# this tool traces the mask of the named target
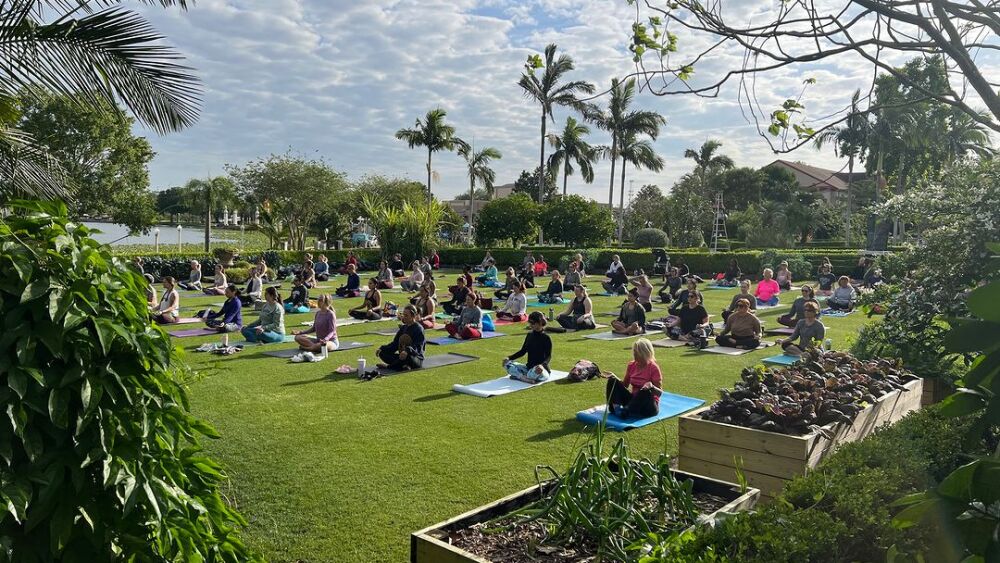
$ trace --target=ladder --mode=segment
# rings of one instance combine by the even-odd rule
[[[730,250],[726,225],[726,216],[722,192],[716,195],[714,206],[714,223],[711,243],[710,252],[714,253],[719,251],[720,249],[726,251]]]

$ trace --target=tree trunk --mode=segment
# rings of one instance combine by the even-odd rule
[[[475,181],[473,177],[470,176],[470,187],[469,222],[470,226],[474,226],[475,207],[474,190]]]
[[[621,244],[623,239],[624,217],[624,187],[626,175],[626,162],[623,156],[623,163],[621,169],[620,201],[619,206],[618,231],[618,235],[617,237],[619,245]]]
[[[614,185],[616,165],[617,155],[617,139],[613,133],[612,138],[611,156],[612,164],[610,177],[609,194],[609,208],[612,212],[614,211],[613,200]]]
[[[848,159],[849,174],[846,197],[845,228],[845,247],[850,249],[851,239],[851,220],[852,194],[854,159],[853,152]]]
[[[206,205],[206,209],[204,233],[204,250],[206,253],[210,251],[211,229],[212,203],[211,185],[206,185],[205,201]]]
[[[428,147],[427,172],[427,194],[428,202],[432,201],[432,189],[431,185],[432,175],[432,151]]]
[[[544,202],[545,174],[545,158],[546,124],[546,117],[545,108],[543,104],[541,118],[541,132],[540,155],[540,162],[538,182],[538,202],[540,206]],[[541,246],[544,242],[544,235],[543,230],[539,226],[538,243]]]
[[[568,158],[564,166],[564,175],[563,196],[564,200],[567,196],[567,191],[568,175],[569,163]]]

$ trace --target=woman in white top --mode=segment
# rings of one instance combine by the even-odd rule
[[[411,265],[412,269],[412,275],[407,279],[402,281],[401,284],[402,289],[406,291],[417,291],[424,282],[425,278],[425,275],[421,267],[421,262],[414,260]]]
[[[214,277],[214,283],[212,287],[206,288],[204,289],[204,293],[208,295],[224,295],[229,284],[222,265],[216,265]]]
[[[190,263],[191,271],[189,275],[189,279],[187,283],[178,283],[178,287],[187,290],[194,291],[198,291],[202,290],[201,279],[202,279],[201,264],[196,260],[192,260]]]
[[[254,306],[255,303],[263,301],[262,290],[263,292],[262,286],[263,282],[262,277],[262,273],[259,268],[255,267],[250,270],[250,279],[247,286],[247,291],[244,299],[241,299],[243,306]]]
[[[159,303],[153,310],[154,315],[153,320],[158,324],[176,324],[179,320],[179,295],[175,288],[175,281],[173,277],[168,276],[163,279],[163,285],[164,291]]]
[[[527,302],[525,294],[525,286],[521,283],[515,283],[512,289],[512,293],[508,297],[504,307],[497,312],[497,318],[514,322],[525,322],[527,319]]]

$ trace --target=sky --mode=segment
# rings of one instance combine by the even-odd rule
[[[571,78],[590,81],[604,91],[612,78],[635,71],[627,46],[636,12],[623,0],[199,0],[188,10],[138,7],[193,67],[204,85],[201,119],[189,129],[162,136],[140,129],[150,140],[157,155],[149,167],[154,191],[182,184],[190,178],[224,174],[224,164],[238,165],[269,154],[290,151],[310,157],[320,157],[355,180],[368,173],[425,181],[426,152],[395,139],[393,134],[436,106],[445,109],[459,136],[478,147],[493,146],[504,155],[495,165],[497,185],[513,182],[521,172],[538,166],[540,107],[523,97],[517,83],[526,58],[554,42],[577,63]],[[839,170],[845,164],[830,150],[800,149],[790,155],[775,155],[754,125],[748,124],[734,86],[710,100],[688,96],[659,97],[642,91],[635,106],[659,112],[668,120],[654,146],[667,163],[660,173],[627,169],[626,189],[654,183],[666,190],[694,165],[682,152],[712,138],[722,140],[722,151],[741,166],[764,166],[779,157]],[[758,90],[765,108],[799,94],[807,77],[816,79],[803,98],[808,116],[823,116],[845,105],[854,89],[871,83],[871,68],[845,58],[813,68],[784,70],[766,76]],[[460,156],[442,152],[434,154],[435,196],[447,200],[469,188]],[[595,164],[596,180],[588,186],[578,175],[569,178],[569,192],[607,202],[610,161]],[[717,52],[694,69],[698,78],[711,78],[739,63],[739,52]],[[731,0],[736,15],[766,12],[776,0]],[[704,45],[704,39],[680,34],[681,49],[693,51]],[[560,131],[571,111],[558,109],[549,131]],[[588,141],[594,144],[609,144],[606,134],[595,129]]]

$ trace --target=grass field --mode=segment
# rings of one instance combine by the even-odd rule
[[[224,358],[190,351],[215,337],[175,339],[187,352],[184,357],[204,374],[191,390],[194,413],[215,425],[223,437],[207,444],[209,451],[227,466],[231,481],[225,493],[251,522],[244,535],[253,546],[273,562],[396,562],[408,560],[410,532],[533,484],[535,465],[550,465],[561,471],[591,431],[575,421],[574,413],[602,402],[603,380],[580,383],[559,382],[488,400],[451,392],[453,383],[471,383],[502,376],[501,359],[519,348],[524,332],[522,324],[499,327],[508,337],[442,347],[428,346],[428,355],[450,352],[475,355],[479,361],[361,382],[352,376],[332,373],[343,362],[353,366],[360,356],[374,364],[376,347],[390,339],[365,333],[395,326],[389,322],[341,327],[340,339],[370,341],[375,347],[333,353],[327,361],[301,365],[261,355],[262,349],[251,346],[236,356]],[[665,391],[711,400],[738,378],[739,370],[777,352],[775,347],[736,357],[702,353],[689,348],[657,349],[657,360],[663,372]],[[601,368],[621,374],[630,358],[631,340],[607,342],[584,339],[579,333],[554,335],[554,369],[569,370],[581,357],[595,361]],[[628,433],[627,440],[635,453],[654,456],[662,451],[677,452],[676,418]],[[824,321],[836,348],[845,348],[865,321],[862,313]],[[736,290],[705,291],[705,304],[715,321]],[[594,297],[596,312],[607,312],[621,302],[620,298]],[[224,300],[218,297],[182,298],[182,306],[203,306]],[[787,307],[764,311],[761,317],[771,327]],[[289,315],[285,321],[289,332],[313,315]],[[340,317],[360,299],[334,301]],[[665,316],[665,305],[657,305],[652,317]],[[447,273],[439,287],[452,283],[455,273]],[[387,292],[388,299],[401,302],[403,295]],[[605,325],[611,317],[597,317]]]

